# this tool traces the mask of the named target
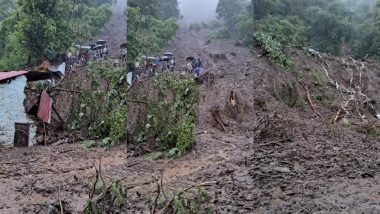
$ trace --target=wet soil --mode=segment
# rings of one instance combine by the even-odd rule
[[[164,188],[183,188],[195,183],[212,182],[216,184],[206,188],[213,200],[214,213],[380,213],[380,139],[359,129],[364,121],[353,114],[347,117],[351,124],[338,123],[333,126],[329,121],[335,114],[346,95],[336,91],[334,87],[327,84],[322,86],[314,85],[307,75],[300,77],[295,71],[307,72],[307,67],[321,68],[321,61],[295,50],[288,54],[296,58],[294,71],[286,70],[259,56],[260,51],[251,52],[248,48],[235,46],[234,42],[227,40],[217,40],[206,43],[209,31],[191,32],[182,28],[164,51],[172,51],[176,57],[179,70],[183,70],[185,58],[189,56],[200,57],[204,63],[205,71],[213,74],[214,80],[200,85],[202,97],[198,110],[196,130],[197,136],[194,148],[182,157],[174,159],[148,160],[144,157],[132,157],[124,144],[111,149],[85,149],[75,144],[66,144],[57,146],[25,148],[0,148],[0,213],[46,213],[50,205],[57,206],[59,191],[65,210],[69,213],[81,213],[88,196],[87,186],[89,179],[94,177],[95,173],[92,163],[102,159],[103,174],[119,178],[125,178],[128,186],[128,200],[121,213],[149,213],[146,202],[155,195],[157,178],[163,173]],[[378,92],[380,84],[379,65],[366,63],[368,68],[362,75],[368,77],[366,94],[379,102]],[[340,58],[324,57],[330,68],[332,78],[344,83],[351,78]],[[307,85],[316,107],[323,118],[319,117],[308,105],[303,85]],[[226,123],[225,132],[217,125],[211,109],[218,109],[221,119]],[[361,105],[359,110],[375,127],[379,125]],[[226,54],[226,59],[212,59],[209,55]],[[316,98],[321,92],[327,97],[323,102]],[[231,102],[231,90],[236,98]]]
[[[127,33],[126,18],[124,12],[127,4],[127,0],[114,0],[111,9],[113,13],[108,24],[104,28],[97,37],[97,39],[106,40],[108,49],[109,49],[109,53],[112,58],[116,58],[120,56],[120,44],[126,43],[127,37]]]

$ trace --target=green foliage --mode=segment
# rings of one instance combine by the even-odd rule
[[[230,38],[230,33],[227,28],[228,27],[222,26],[224,27],[218,28],[213,32],[210,34],[208,38],[209,40],[214,39],[223,39]]]
[[[128,6],[126,11],[127,15],[127,28],[128,34],[127,38],[128,42],[128,55],[127,57],[130,62],[134,62],[136,58],[142,55],[148,55],[157,51],[161,48],[165,46],[168,41],[174,36],[179,28],[175,18],[163,19],[162,20],[158,14],[147,13],[145,10],[154,6],[140,4],[143,2],[132,1],[128,1]],[[166,10],[172,10],[173,7],[178,9],[178,5],[171,5],[171,8],[166,8]],[[146,4],[153,4],[154,1],[147,1]],[[162,4],[163,4],[167,1],[163,1]]]
[[[250,17],[249,13],[245,11],[244,11],[233,17],[234,28],[236,29],[237,34],[237,38],[243,41],[244,43],[249,44],[253,44],[253,25],[254,25],[252,17]]]
[[[128,23],[127,27],[128,33],[127,40],[128,38],[128,55],[127,57],[130,62],[134,62],[136,58],[142,55],[148,55],[157,51],[161,48],[166,45],[169,40],[174,36],[179,28],[176,19],[172,18],[163,20],[149,15],[144,15],[143,10],[139,7],[134,7],[128,6],[127,11],[127,17]],[[136,5],[131,3],[130,5]]]
[[[190,78],[181,79],[178,73],[163,73],[154,77],[154,83],[157,90],[157,96],[149,100],[147,118],[142,123],[140,132],[140,136],[144,136],[138,140],[140,144],[150,140],[152,137],[159,151],[170,151],[168,156],[182,155],[192,144],[195,138],[194,133],[196,109],[199,101],[199,90],[194,81]]]
[[[145,16],[152,16],[156,18],[159,18],[160,14],[160,4],[161,0],[128,0],[128,7],[131,7],[138,8],[141,10],[141,14]]]
[[[336,8],[332,6],[326,9],[322,9],[316,6],[314,6],[309,8],[306,12],[306,16],[305,18],[308,25],[306,32],[306,38],[308,38],[309,44],[314,48],[320,51],[331,53],[338,55],[340,53],[340,49],[343,44],[350,41],[354,30],[352,24],[349,19],[349,15],[347,11],[339,11],[335,10]]]
[[[244,1],[220,0],[217,11],[220,18],[224,20],[227,28],[233,35],[237,35],[239,39],[247,40],[251,43],[251,29],[255,28],[259,32],[265,32],[284,45],[298,46],[307,46],[319,51],[338,55],[351,53],[342,53],[342,47],[347,47],[354,50],[355,57],[363,57],[367,55],[374,58],[380,58],[380,0],[255,0],[244,10]]]
[[[180,17],[180,13],[177,0],[160,0],[160,18],[164,20],[172,18],[178,18]]]
[[[163,157],[163,153],[161,152],[151,152],[153,153],[146,154],[145,157],[146,159],[151,160],[157,160]]]
[[[257,26],[257,31],[264,32],[270,34],[275,39],[285,46],[289,44],[294,45],[298,45],[304,43],[304,38],[302,34],[305,30],[304,25],[302,20],[294,16],[280,17],[276,17],[269,15],[264,19],[258,20],[256,24]]]
[[[27,51],[32,59],[36,59],[45,58],[50,56],[54,57],[56,53],[60,53],[70,47],[72,40],[70,22],[66,17],[69,15],[69,11],[67,10],[66,5],[63,1],[49,0],[34,1],[32,0],[27,0],[25,1],[19,1],[20,12],[19,14],[17,26],[19,33],[19,41],[24,45],[24,51]]]
[[[128,47],[127,48],[128,50],[127,55],[127,59],[133,62],[139,55],[141,50],[140,51],[139,36],[139,28],[141,17],[141,13],[139,8],[137,7],[132,7],[128,6],[126,11],[127,15],[127,38],[128,44],[127,42]]]
[[[208,192],[201,186],[196,185],[188,188],[184,190],[177,190],[173,193],[165,192],[161,189],[156,197],[157,201],[150,196],[148,203],[148,208],[151,210],[153,206],[162,210],[160,212],[167,213],[190,214],[204,213],[209,214],[213,213],[210,204],[212,199]],[[167,212],[162,212],[165,210]],[[166,197],[169,196],[169,198]]]
[[[224,21],[224,28],[219,28],[216,32],[212,37],[215,38],[222,38],[231,37],[237,39],[241,41],[246,45],[253,44],[253,26],[254,28],[253,16],[251,12],[251,5],[247,5],[249,1],[241,0],[219,0],[216,11],[218,15],[218,18]]]
[[[280,42],[279,42],[275,40],[268,34],[262,32],[258,32],[256,35],[256,44],[261,47],[262,47],[266,55],[272,60],[282,66],[286,68],[290,68],[293,64],[293,61],[285,55],[283,51],[283,47]]]
[[[77,35],[76,40],[80,42],[85,41],[92,38],[96,36],[102,28],[109,20],[112,14],[111,8],[109,4],[104,4],[98,7],[90,7],[86,5],[78,5],[74,7],[75,9],[73,20],[73,24],[72,24],[75,35]]]
[[[243,7],[242,0],[219,0],[217,7],[216,12],[217,13],[219,18],[224,20],[225,23],[227,28],[230,33],[231,37],[235,32],[234,21],[233,17],[237,14],[239,14],[242,10],[243,12]]]
[[[98,171],[95,179],[89,181],[88,185],[88,189],[90,198],[88,200],[84,209],[83,213],[87,214],[108,213],[114,213],[113,211],[122,207],[125,203],[126,199],[127,187],[125,183],[121,180],[113,178],[109,178],[105,179],[101,172],[102,171]]]
[[[23,45],[19,42],[20,34],[14,26],[17,24],[17,18],[15,14],[14,14],[8,18],[0,23],[0,70],[14,70],[27,63],[28,55],[25,50]]]
[[[83,0],[43,0],[37,1],[31,0],[19,1],[15,4],[16,0],[0,0],[0,70],[9,70],[18,69],[24,65],[34,63],[40,59],[51,59],[64,52],[75,42],[86,41],[90,38],[94,37],[109,19],[111,12],[109,5],[100,5],[111,0],[99,0],[95,1]]]
[[[81,142],[80,143],[83,147],[88,149],[91,148],[95,147],[99,144],[95,141],[93,140],[89,140]]]
[[[123,68],[116,68],[111,66],[111,63],[101,63],[95,62],[90,64],[88,74],[91,80],[91,88],[88,89],[84,88],[81,94],[79,110],[77,113],[77,119],[73,122],[78,124],[78,128],[83,129],[87,129],[88,127],[89,136],[94,139],[102,139],[101,146],[113,146],[125,137],[126,133],[125,128],[127,121],[127,104],[125,100],[127,87],[125,85],[125,72]]]
[[[16,5],[16,1],[14,0],[0,0],[0,22],[6,18],[10,16],[11,12],[15,9]]]
[[[116,180],[112,182],[110,190],[110,203],[111,203],[113,207],[117,207],[120,208],[125,203],[125,199],[126,189],[125,185],[123,185],[121,181],[117,180]]]
[[[197,190],[196,194],[192,195],[182,191],[177,192],[174,198],[173,205],[172,203],[173,213],[184,214],[196,214],[201,212],[201,211],[205,213],[212,213],[212,210],[206,206],[207,207],[203,207],[201,206],[209,204],[212,198],[209,195],[202,187],[197,187],[196,190]]]

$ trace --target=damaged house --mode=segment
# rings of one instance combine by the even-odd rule
[[[14,71],[10,72],[0,72],[0,95],[1,99],[0,106],[0,144],[4,146],[18,146],[22,147],[36,145],[34,138],[36,132],[36,128],[37,127],[33,126],[33,121],[29,119],[25,111],[24,105],[25,95],[24,91],[26,85],[27,79],[25,75],[28,71]]]
[[[37,144],[36,136],[37,130],[37,119],[44,124],[49,124],[51,117],[52,100],[45,90],[36,97],[38,102],[34,109],[26,109],[25,102],[26,97],[25,92],[27,88],[27,82],[48,80],[49,81],[54,80],[55,72],[15,71],[9,72],[0,72],[0,96],[1,100],[0,105],[0,146],[6,146],[25,147],[32,146]],[[56,70],[60,70],[63,68],[58,68]]]

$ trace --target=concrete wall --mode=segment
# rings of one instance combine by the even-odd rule
[[[15,131],[15,123],[33,123],[27,117],[23,104],[25,97],[24,91],[27,80],[25,76],[19,76],[9,84],[0,84],[0,145],[7,146],[13,146],[14,135]],[[35,127],[31,126],[29,136],[29,147],[35,144],[34,138],[36,131]]]

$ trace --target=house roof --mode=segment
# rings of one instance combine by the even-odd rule
[[[23,75],[29,72],[25,71],[11,71],[9,72],[0,72],[0,81],[5,80],[16,77]]]

